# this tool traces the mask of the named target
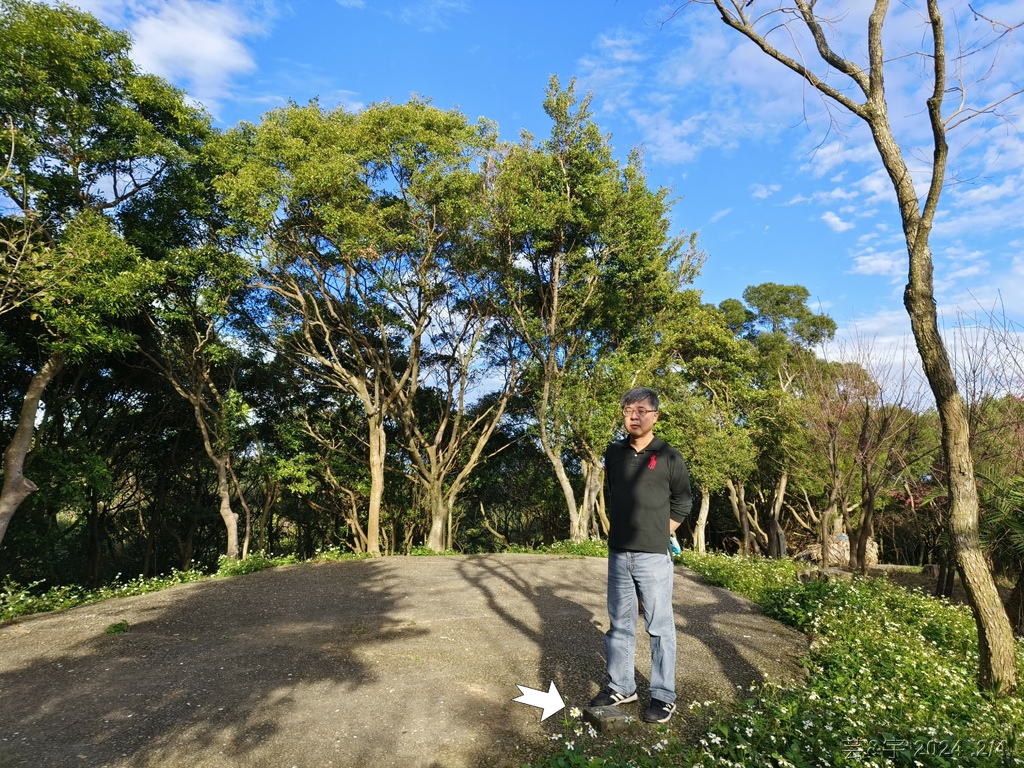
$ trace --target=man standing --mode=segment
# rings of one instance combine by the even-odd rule
[[[667,723],[675,709],[675,677],[676,631],[672,600],[674,567],[669,550],[669,538],[690,512],[692,502],[688,471],[680,453],[652,433],[658,417],[658,395],[650,389],[641,387],[628,390],[621,399],[626,437],[610,444],[605,453],[606,496],[610,520],[607,599],[610,627],[606,635],[606,666],[610,684],[591,702],[591,706],[619,705],[637,700],[634,659],[639,597],[651,646],[650,706],[641,714],[645,722]]]

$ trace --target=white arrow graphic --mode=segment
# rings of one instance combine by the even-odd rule
[[[553,680],[547,692],[536,690],[516,684],[523,695],[512,700],[543,709],[541,722],[564,708],[565,704],[558,691]]]

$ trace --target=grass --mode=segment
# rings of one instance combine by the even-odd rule
[[[768,683],[741,692],[741,701],[728,706],[715,702],[680,702],[684,722],[648,731],[647,739],[607,743],[585,737],[583,729],[566,720],[567,735],[548,758],[534,765],[538,768],[568,768],[572,766],[744,766],[961,768],[1024,765],[1024,697],[997,697],[977,689],[978,648],[975,625],[968,609],[875,579],[800,583],[792,562],[684,553],[684,563],[713,583],[731,589],[759,603],[769,615],[810,635],[807,683],[793,687]],[[696,738],[675,729],[684,723],[700,725]],[[1018,643],[1018,669],[1024,669],[1024,648]]]

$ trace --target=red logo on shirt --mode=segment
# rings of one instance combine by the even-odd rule
[[[656,467],[657,459],[657,455],[655,454],[656,455],[652,455],[649,464],[649,469],[653,469]]]

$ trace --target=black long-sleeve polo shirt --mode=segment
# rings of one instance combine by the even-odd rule
[[[621,550],[660,553],[668,552],[670,535],[669,520],[683,522],[693,506],[687,466],[679,452],[660,438],[655,438],[639,453],[631,447],[627,438],[612,442],[605,451],[605,469],[606,495],[610,522],[609,547]]]

